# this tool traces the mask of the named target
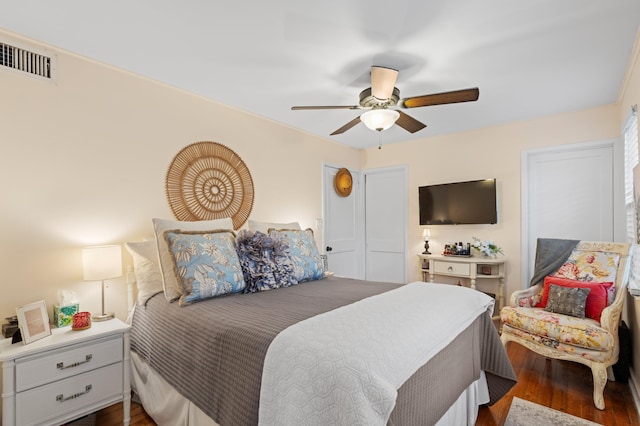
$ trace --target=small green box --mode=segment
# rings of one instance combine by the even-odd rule
[[[54,325],[57,327],[61,327],[68,326],[72,325],[72,317],[75,313],[79,312],[79,304],[71,304],[73,305],[63,306],[54,305]]]

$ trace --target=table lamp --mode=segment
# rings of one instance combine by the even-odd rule
[[[422,236],[425,241],[424,249],[425,249],[423,253],[421,254],[426,254],[428,255],[432,254],[429,252],[429,241],[428,241],[431,236],[430,231],[429,229],[425,228],[423,231]]]
[[[93,315],[91,320],[98,321],[103,321],[112,319],[116,316],[112,312],[106,313],[105,310],[104,298],[105,280],[116,278],[122,276],[122,258],[120,245],[107,245],[103,246],[95,246],[83,248],[83,277],[85,281],[102,281],[102,313]]]

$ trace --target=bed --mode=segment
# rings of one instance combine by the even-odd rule
[[[495,403],[514,385],[516,377],[491,319],[494,301],[487,295],[464,287],[418,282],[404,285],[339,278],[323,274],[320,278],[266,291],[226,294],[189,303],[168,302],[165,292],[146,292],[144,303],[138,303],[131,314],[132,386],[148,414],[160,425],[236,425],[341,424],[420,425],[475,424],[478,405]]]

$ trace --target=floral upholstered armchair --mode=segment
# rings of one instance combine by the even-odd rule
[[[516,342],[541,355],[552,358],[579,362],[591,368],[594,386],[593,397],[595,406],[602,411],[605,407],[603,393],[607,380],[607,368],[617,362],[619,353],[618,329],[629,277],[631,244],[580,241],[557,270],[544,277],[543,281],[525,290],[513,292],[509,305],[501,309],[502,331],[501,339],[504,346],[511,341]]]

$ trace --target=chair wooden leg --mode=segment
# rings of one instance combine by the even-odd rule
[[[593,393],[594,405],[600,410],[605,410],[605,405],[603,395],[604,389],[607,382],[607,374],[606,369],[603,365],[599,364],[595,364],[591,366],[593,377],[593,383],[594,389]]]

